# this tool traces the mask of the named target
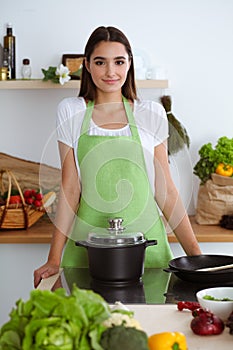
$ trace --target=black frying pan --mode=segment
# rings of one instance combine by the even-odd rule
[[[200,271],[195,271],[198,269],[233,264],[233,256],[225,255],[199,255],[197,256],[185,256],[179,257],[174,259],[169,262],[169,268],[165,269],[166,272],[171,272],[181,279],[187,281],[201,283],[233,283],[233,268],[222,270],[208,272]]]

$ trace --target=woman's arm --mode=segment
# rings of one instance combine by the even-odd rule
[[[197,241],[184,206],[177,190],[171,176],[170,169],[168,161],[166,141],[164,143],[159,145],[155,147],[154,152],[155,178],[155,194],[156,200],[159,206],[162,211],[165,218],[172,229],[187,255],[196,255],[201,254],[201,251]]]
[[[63,249],[70,231],[77,210],[80,197],[80,184],[74,156],[73,148],[71,148],[59,141],[59,148],[62,170],[62,177],[55,223],[55,230],[52,239],[47,262],[41,267],[34,271],[34,286],[37,286],[42,278],[46,278],[58,272],[61,260]]]

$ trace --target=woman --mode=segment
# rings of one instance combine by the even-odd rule
[[[172,228],[187,255],[197,255],[201,252],[190,224],[189,220],[170,175],[167,153],[168,124],[164,109],[160,104],[150,101],[139,101],[137,97],[134,75],[133,55],[128,40],[121,31],[113,27],[99,27],[91,34],[85,49],[82,77],[79,97],[63,99],[58,108],[58,140],[62,169],[62,182],[56,218],[56,225],[47,262],[34,272],[34,285],[38,285],[41,279],[57,273],[60,265],[82,267],[87,266],[87,256],[85,248],[76,247],[74,241],[78,239],[85,239],[90,230],[97,227],[107,227],[109,217],[124,217],[124,224],[132,231],[143,231],[147,239],[157,239],[158,245],[146,248],[145,267],[165,267],[172,256],[157,204]]]

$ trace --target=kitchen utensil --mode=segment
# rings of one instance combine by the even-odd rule
[[[75,245],[87,248],[90,274],[95,279],[103,282],[104,283],[113,283],[121,285],[139,281],[144,271],[144,262],[145,250],[148,246],[157,245],[157,240],[146,240],[142,232],[128,232],[122,225],[123,219],[119,218],[109,220],[110,227],[107,229],[99,229],[94,232],[90,232],[86,241],[76,241]]]
[[[227,269],[233,268],[233,264],[228,264],[230,265],[225,265],[213,267],[205,268],[198,269],[195,271],[215,271]]]
[[[222,282],[227,283],[233,282],[233,268],[217,270],[213,271],[197,271],[200,269],[217,267],[220,266],[233,264],[233,256],[225,255],[216,255],[211,255],[185,256],[179,257],[174,259],[169,262],[169,268],[163,269],[167,272],[172,272],[178,277],[183,280],[200,283],[205,283],[218,284]]]

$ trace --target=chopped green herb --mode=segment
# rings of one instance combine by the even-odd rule
[[[221,298],[221,299],[213,297],[214,296],[208,295],[206,295],[202,298],[206,300],[221,301],[233,301],[233,299],[227,298]]]

